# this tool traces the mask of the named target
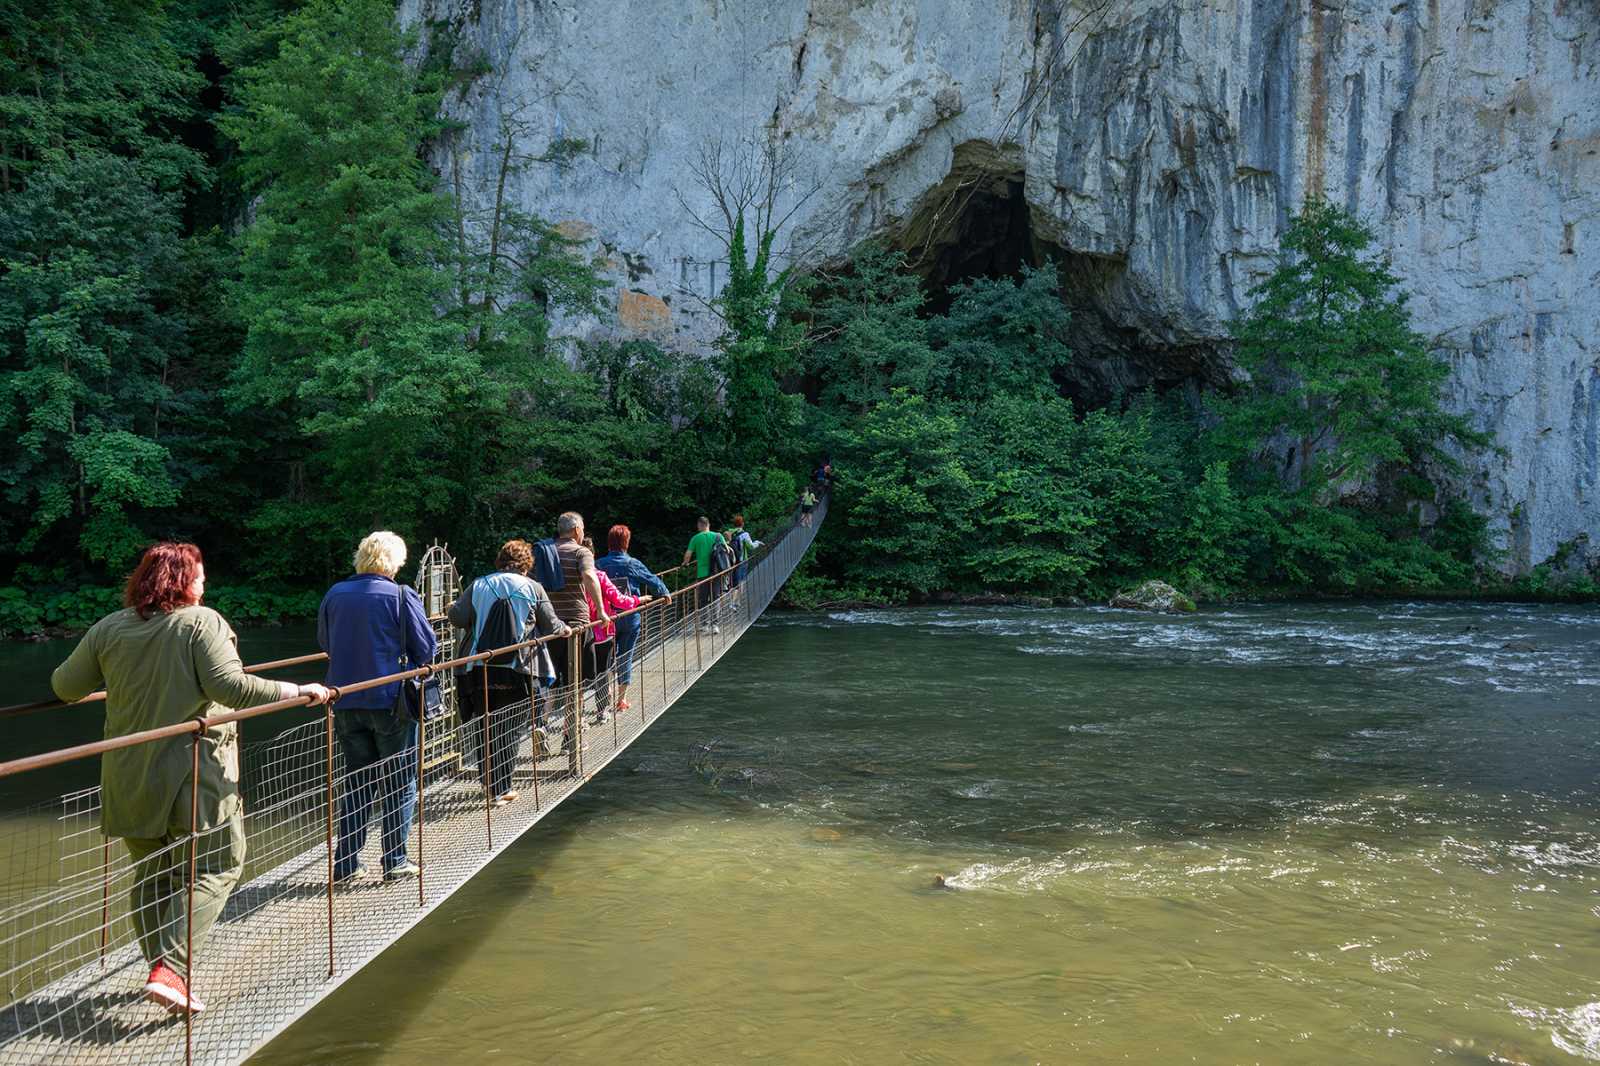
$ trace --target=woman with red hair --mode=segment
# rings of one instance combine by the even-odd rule
[[[645,601],[655,598],[670,600],[670,595],[664,582],[643,563],[629,554],[631,531],[627,525],[612,525],[608,533],[608,553],[596,560],[597,571],[605,573],[620,590],[629,595],[641,595]],[[635,613],[617,620],[615,657],[617,690],[615,707],[620,711],[630,709],[626,696],[631,681],[634,650],[639,638],[642,623],[641,614]]]
[[[175,1013],[205,1009],[189,989],[188,849],[179,845],[189,837],[192,807],[198,810],[192,940],[198,950],[242,873],[245,851],[236,723],[208,727],[202,735],[198,781],[192,773],[191,739],[184,735],[107,752],[102,756],[101,813],[104,833],[122,838],[137,868],[129,906],[143,954],[152,967],[143,991],[148,999]],[[327,701],[327,688],[257,678],[242,670],[235,634],[218,612],[200,605],[206,579],[201,553],[194,544],[165,542],[148,548],[127,581],[123,609],[97,621],[51,678],[56,696],[71,703],[104,686],[106,739],[219,714],[226,710],[300,697],[312,705]]]

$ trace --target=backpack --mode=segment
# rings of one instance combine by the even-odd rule
[[[519,642],[513,610],[511,597],[498,597],[485,615],[474,649],[474,653],[510,645]],[[509,666],[514,663],[517,652],[511,651],[487,659],[478,665]]]
[[[712,555],[713,573],[719,573],[732,567],[735,561],[733,553],[726,541],[719,537],[718,544],[714,547]]]

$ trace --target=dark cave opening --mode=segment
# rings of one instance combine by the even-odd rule
[[[1081,410],[1122,406],[1138,392],[1181,390],[1196,402],[1202,389],[1228,385],[1227,361],[1216,341],[1192,339],[1150,310],[1161,305],[1154,295],[1133,290],[1123,257],[1080,253],[1041,236],[1025,193],[1026,178],[1021,147],[973,141],[956,146],[949,175],[921,198],[900,228],[895,243],[905,252],[909,266],[925,279],[928,315],[945,313],[953,303],[952,287],[977,277],[1015,277],[1023,266],[1040,267],[1054,263],[1058,271],[1060,296],[1072,316],[1067,336],[1075,358],[1057,378],[1058,389]]]

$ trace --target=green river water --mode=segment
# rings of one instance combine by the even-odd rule
[[[420,926],[251,1061],[260,1066],[486,1063],[958,1062],[1007,1063],[1582,1063],[1600,1056],[1600,609],[1493,605],[1296,605],[1220,609],[1181,619],[1100,610],[936,609],[771,618],[754,630],[643,739]],[[33,696],[64,644],[0,650]],[[246,633],[247,660],[301,649],[304,632]],[[86,728],[54,719],[13,742],[34,751]]]

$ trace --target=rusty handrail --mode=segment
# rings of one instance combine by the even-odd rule
[[[0,707],[0,719],[56,708],[63,708],[103,701],[106,697],[105,690],[98,690],[76,701],[64,701],[57,699],[47,699]],[[242,667],[245,673],[259,673],[326,660],[328,656],[326,652],[317,652],[254,664],[249,664]],[[440,621],[444,615],[429,617],[429,623]]]
[[[203,732],[213,726],[247,720],[295,707],[310,706],[310,697],[303,696],[275,701],[102,740],[16,759],[0,762],[0,778],[66,763],[150,742]],[[557,639],[566,639],[571,633],[593,630],[602,623],[593,620],[584,626],[568,627],[568,633],[547,635],[436,664],[431,664],[374,678],[347,686],[329,686],[332,702],[345,695],[468,665]],[[754,561],[752,557],[699,580],[665,597],[655,597],[640,606],[608,616],[611,621],[641,613],[659,604],[670,604],[673,598],[730,574]],[[311,661],[326,657],[326,653],[320,653],[305,658]],[[103,691],[79,701],[106,697]],[[291,660],[279,660],[276,665],[289,665]]]

